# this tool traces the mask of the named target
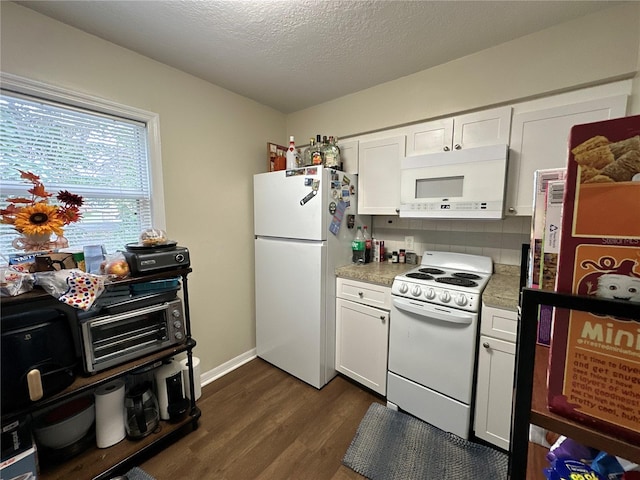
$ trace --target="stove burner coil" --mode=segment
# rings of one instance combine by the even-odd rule
[[[478,285],[477,283],[471,280],[465,278],[449,277],[442,277],[434,279],[436,282],[453,285],[465,287],[474,287]]]
[[[461,272],[457,272],[452,275],[454,277],[472,280],[477,280],[481,279],[481,276],[471,273]]]
[[[426,274],[439,275],[446,273],[443,270],[435,268],[428,267],[426,268],[420,268],[418,271]]]
[[[407,273],[406,276],[407,277],[422,280],[432,280],[434,277],[426,273],[422,273],[420,270],[419,272],[415,272]]]

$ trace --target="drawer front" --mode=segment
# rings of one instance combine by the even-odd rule
[[[387,310],[391,309],[391,288],[379,285],[340,278],[337,278],[337,297],[375,307]]]
[[[517,312],[490,307],[483,305],[481,316],[481,325],[480,329],[482,334],[508,341],[515,342],[517,335],[518,317]]]

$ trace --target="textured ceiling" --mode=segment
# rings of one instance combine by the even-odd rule
[[[472,1],[323,0],[131,1],[63,1],[20,1],[16,2],[50,17],[184,71],[286,113],[296,111],[423,70],[574,18],[623,3],[607,1]]]

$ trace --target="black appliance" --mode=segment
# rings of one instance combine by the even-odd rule
[[[189,402],[183,395],[182,372],[178,371],[177,373],[166,378],[166,383],[168,402],[168,408],[169,417],[171,422],[177,422],[185,418],[188,410]]]
[[[126,249],[123,253],[129,265],[132,275],[136,276],[169,269],[178,268],[185,268],[190,266],[190,260],[188,248],[178,246],[174,243],[152,246],[144,246],[136,244],[131,244],[125,245]]]
[[[61,391],[75,380],[75,369],[78,363],[76,351],[68,316],[63,310],[44,307],[27,311],[3,312],[1,334],[1,398],[3,413],[28,405],[32,402],[48,397]]]

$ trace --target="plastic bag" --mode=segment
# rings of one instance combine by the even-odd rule
[[[12,267],[0,267],[0,296],[16,296],[32,290],[34,285],[34,278],[32,274],[20,270]]]
[[[102,263],[100,267],[101,273],[108,276],[112,279],[124,279],[130,275],[130,268],[122,252],[117,252],[114,254],[108,255],[106,259]]]
[[[67,305],[83,310],[88,310],[104,290],[104,285],[105,277],[86,273],[78,269],[66,269],[64,270],[49,272],[42,272],[34,274],[36,285],[40,286],[48,293]]]

